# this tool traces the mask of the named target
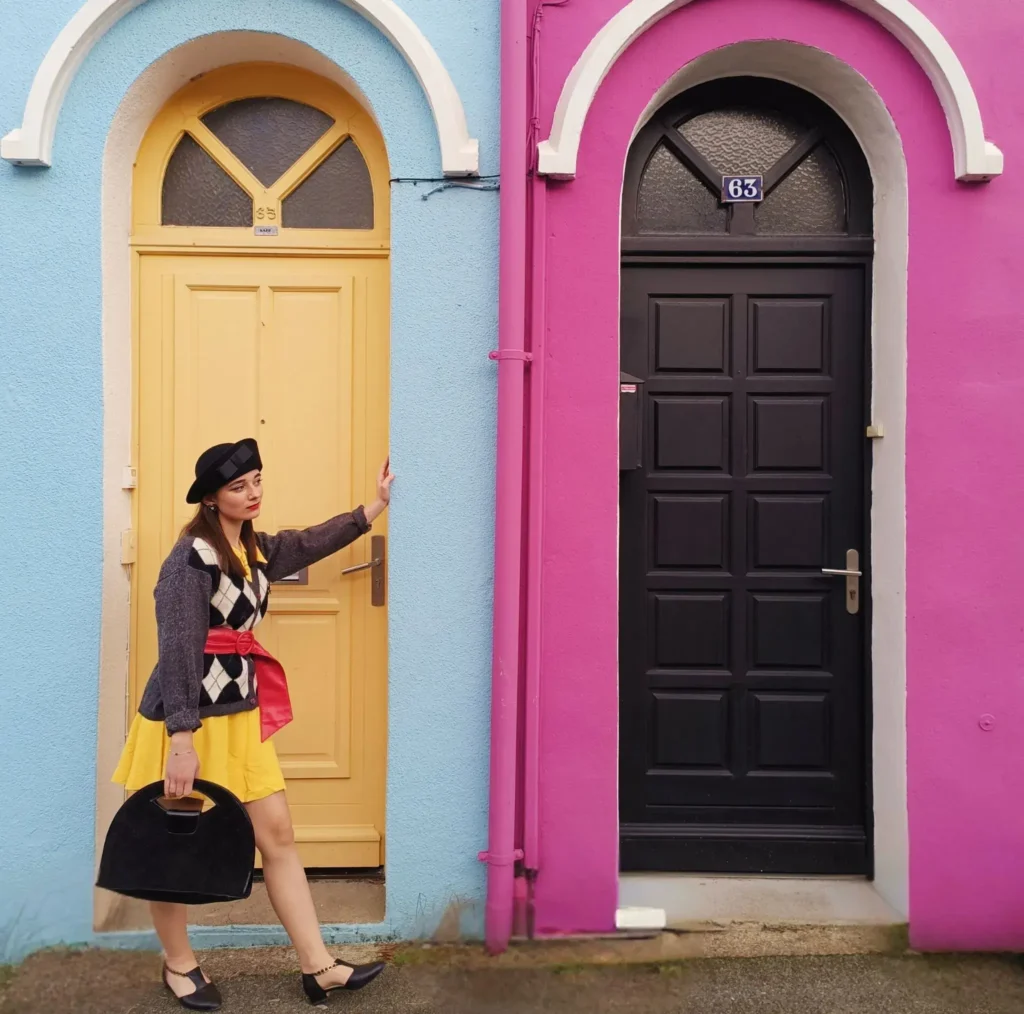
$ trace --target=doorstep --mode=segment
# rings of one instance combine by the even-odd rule
[[[708,876],[684,874],[624,874],[620,876],[620,925],[624,913],[663,912],[667,933],[662,935],[663,948],[699,950],[699,956],[738,957],[902,953],[908,948],[906,919],[880,896],[872,883],[861,878],[831,878]],[[674,933],[679,941],[673,945],[663,942]]]
[[[687,874],[642,873],[619,875],[619,903],[623,908],[640,907],[664,909],[667,928],[686,928],[706,923],[753,922],[813,925],[902,925],[906,920],[882,898],[871,882],[861,878],[834,878],[707,876]]]
[[[310,879],[310,888],[321,924],[344,925],[376,924],[383,921],[385,912],[385,884],[382,877],[357,876],[353,877]],[[189,922],[191,926],[215,926],[256,925],[279,926],[280,922],[270,903],[264,882],[257,879],[247,900],[189,907]],[[113,932],[150,930],[152,926],[146,902],[124,897],[115,897],[101,925],[96,927],[98,932]]]

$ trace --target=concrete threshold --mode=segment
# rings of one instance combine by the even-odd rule
[[[878,894],[872,883],[861,878],[830,878],[711,876],[680,874],[625,874],[620,877],[620,906],[639,908],[659,908],[665,911],[667,931],[657,944],[646,948],[659,954],[683,957],[756,957],[818,955],[897,954],[908,951],[907,920]]]
[[[620,875],[620,906],[653,907],[665,910],[668,928],[691,928],[698,924],[731,922],[814,925],[854,925],[899,926],[906,919],[880,895],[871,882],[862,878],[835,878],[708,876],[684,874],[644,874]]]
[[[385,910],[385,884],[382,878],[366,878],[351,877],[338,879],[320,878],[310,880],[310,886],[320,922],[324,924],[373,924],[383,921]],[[279,920],[270,903],[265,884],[257,880],[249,898],[241,901],[189,907],[189,920],[191,926],[279,925]],[[118,896],[113,902],[102,925],[97,927],[98,932],[149,930],[152,926],[146,902]]]

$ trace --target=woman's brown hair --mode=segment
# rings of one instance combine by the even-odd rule
[[[183,529],[183,534],[203,539],[213,547],[219,558],[221,569],[234,578],[245,580],[245,574],[241,563],[229,543],[221,525],[216,511],[211,509],[204,504],[200,504],[194,517]],[[241,540],[245,549],[250,568],[250,572],[254,572],[257,556],[257,546],[254,529],[251,521],[247,520],[242,523]]]

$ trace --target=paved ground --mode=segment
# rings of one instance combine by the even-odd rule
[[[461,968],[445,960],[403,960],[401,953],[380,979],[361,993],[333,995],[331,1005],[335,1010],[361,1014],[514,1014],[525,1012],[577,1014],[955,1014],[1021,1014],[1024,1010],[1024,961],[1018,957],[902,956],[861,955],[836,957],[693,959],[677,963],[641,966],[534,968],[485,967],[480,961]],[[159,962],[152,954],[89,952],[49,952],[31,957],[0,988],[0,1013],[9,1014],[169,1014],[181,1008],[156,986]],[[295,975],[281,975],[277,960],[226,971],[220,979],[227,1014],[288,1014],[309,1010]],[[213,954],[205,964],[216,975],[217,958]],[[268,974],[253,974],[260,967]]]

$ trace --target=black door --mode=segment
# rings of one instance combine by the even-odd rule
[[[620,605],[620,810],[623,869],[824,874],[869,874],[868,683],[865,649],[869,596],[866,487],[867,325],[871,188],[863,158],[844,125],[816,100],[779,83],[738,80],[698,88],[668,106],[641,132],[630,153],[623,207],[621,370],[642,380],[643,465],[621,474]],[[763,204],[725,207],[714,190],[726,174],[762,174],[766,196]],[[860,578],[824,574],[824,569],[864,571]]]
[[[849,612],[844,577],[822,575],[822,568],[844,569],[851,548],[864,560],[864,269],[856,266],[624,267],[622,369],[643,379],[644,467],[621,475],[621,817],[624,869],[838,873],[866,873],[865,764],[864,578]]]

